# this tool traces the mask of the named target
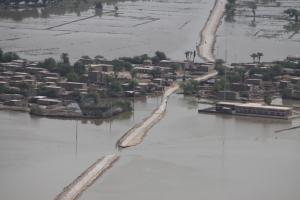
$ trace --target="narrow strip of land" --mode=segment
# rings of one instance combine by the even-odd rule
[[[103,173],[109,168],[119,159],[119,156],[112,154],[104,157],[100,159],[91,166],[69,185],[54,199],[57,200],[72,200],[78,198],[83,191],[90,185]],[[117,142],[117,147],[124,148],[137,145],[142,142],[144,137],[151,127],[155,125],[163,116],[166,110],[167,106],[168,97],[177,90],[178,90],[179,86],[178,84],[174,84],[174,85],[166,89],[163,96],[160,106],[146,119],[142,123],[138,124],[131,129]],[[198,48],[198,54],[207,61],[214,62],[213,48],[215,39],[215,34],[223,15],[226,0],[216,0],[214,11],[210,15],[202,32],[201,36],[205,38],[201,40],[201,43]],[[206,75],[195,78],[195,80],[199,81],[203,81],[211,78],[217,75],[217,72],[214,71]],[[199,51],[200,47],[201,51]]]
[[[118,160],[119,156],[112,154],[113,155],[109,155],[105,156],[98,160],[85,171],[70,184],[64,188],[64,189],[60,194],[56,196],[55,200],[72,200],[77,199],[84,190],[90,185],[101,175],[109,168]]]
[[[45,30],[51,30],[51,29],[59,27],[70,24],[81,21],[93,18],[99,16],[97,15],[93,15],[91,16],[87,16],[89,17],[82,18],[75,20],[67,22],[61,24],[46,28]],[[106,11],[108,12],[103,12],[102,14],[112,13],[115,11]]]
[[[227,0],[216,0],[214,7],[212,10],[206,23],[200,34],[201,39],[200,43],[201,44],[197,46],[198,55],[206,61],[209,62],[214,62],[215,60],[214,51],[214,47],[216,39],[216,34],[217,30],[225,11],[225,7]]]
[[[147,118],[141,123],[137,125],[131,129],[118,141],[117,146],[124,148],[137,145],[141,143],[146,134],[150,129],[152,127],[158,122],[161,120],[166,110],[167,106],[168,97],[177,90],[179,89],[179,84],[175,84],[171,87],[167,88],[165,92],[164,93],[160,106]],[[213,72],[206,75],[195,78],[195,80],[200,81],[206,80],[211,78],[217,75],[217,72]]]

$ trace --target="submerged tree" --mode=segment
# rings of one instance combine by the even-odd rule
[[[236,0],[227,0],[227,4],[225,6],[225,21],[232,22],[234,21],[235,12]]]
[[[296,24],[297,23],[299,22],[299,19],[300,11],[296,9],[292,8],[285,10],[284,13],[289,15],[290,18],[294,18]]]
[[[255,2],[251,2],[250,1],[249,6],[252,11],[253,15],[253,20],[255,21],[256,16],[256,12],[257,6]]]

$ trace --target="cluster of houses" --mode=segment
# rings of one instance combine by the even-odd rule
[[[263,101],[265,95],[276,96],[280,96],[280,95],[284,98],[300,99],[300,69],[281,66],[281,72],[278,76],[272,77],[272,80],[264,80],[264,74],[256,73],[252,74],[248,72],[252,69],[272,70],[270,69],[279,63],[273,62],[265,62],[263,63],[235,63],[230,66],[226,66],[226,70],[228,74],[231,72],[237,71],[242,69],[245,73],[243,79],[237,82],[231,82],[219,90],[215,91],[213,90],[218,78],[214,80],[210,80],[202,83],[200,87],[200,95],[209,98],[213,98],[219,100],[231,100],[236,101],[240,100],[255,101]],[[289,61],[300,62],[300,57],[288,57],[287,60]]]
[[[171,85],[175,79],[182,76],[179,71],[183,69],[186,71],[188,76],[203,74],[213,70],[214,66],[201,63],[180,62],[167,60],[162,60],[159,64],[154,66],[150,60],[145,60],[143,64],[138,65],[134,65],[134,74],[130,71],[120,71],[116,73],[114,70],[113,62],[108,60],[98,58],[88,61],[82,60],[85,65],[87,73],[80,76],[80,82],[69,82],[66,77],[61,76],[57,73],[51,72],[44,68],[40,67],[37,62],[32,62],[22,59],[18,60],[14,60],[8,63],[0,63],[0,106],[4,109],[8,107],[20,107],[27,108],[32,105],[37,105],[41,108],[56,110],[59,108],[65,113],[71,113],[70,115],[78,115],[78,106],[68,107],[69,104],[78,100],[78,96],[88,94],[90,89],[96,90],[100,95],[105,94],[109,87],[109,82],[112,78],[118,82],[123,89],[115,95],[118,97],[123,97],[139,95],[146,95],[150,93],[162,92],[164,88]],[[130,81],[135,80],[136,84],[134,88],[130,87]]]

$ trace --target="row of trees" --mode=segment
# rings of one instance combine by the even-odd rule
[[[257,60],[259,64],[261,62],[261,58],[265,55],[261,52],[256,52],[258,53],[253,53],[249,56],[253,59],[253,63],[257,62],[256,61],[256,57],[258,60]]]
[[[46,69],[50,71],[50,72],[54,72],[58,73],[62,76],[67,77],[68,81],[75,81],[73,82],[79,81],[81,75],[87,72],[84,64],[83,63],[79,61],[71,65],[69,59],[69,55],[66,53],[62,53],[60,57],[60,61],[57,62],[55,59],[51,58],[47,58],[42,62],[39,63],[38,66]]]
[[[2,51],[4,50],[0,49],[0,62],[11,62],[12,60],[16,60],[20,58],[15,52],[4,52]]]

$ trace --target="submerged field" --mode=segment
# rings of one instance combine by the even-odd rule
[[[20,55],[33,60],[38,60],[47,57],[54,57],[58,58],[61,53],[66,52],[70,54],[70,58],[74,61],[83,55],[87,55],[91,56],[102,55],[109,58],[138,55],[145,53],[152,54],[157,50],[165,51],[171,58],[178,59],[184,59],[184,52],[188,50],[194,50],[198,41],[200,42],[199,33],[205,20],[206,20],[214,2],[207,0],[185,0],[181,1],[171,0],[156,0],[152,1],[128,1],[116,2],[119,10],[116,16],[113,5],[104,4],[104,9],[102,13],[96,13],[93,4],[79,12],[75,10],[51,12],[43,15],[43,10],[30,11],[36,14],[31,14],[20,12],[3,12],[0,16],[0,47],[7,51],[17,51]]]
[[[242,0],[238,0],[234,20],[234,22],[229,22],[223,21],[219,29],[215,50],[216,56],[225,60],[227,56],[228,63],[235,62],[247,62],[252,61],[250,54],[258,52],[263,52],[264,56],[262,60],[269,61],[283,59],[290,55],[294,56],[299,55],[300,43],[299,25],[293,27],[293,20],[289,20],[288,16],[284,14],[284,10],[292,8],[300,9],[300,1],[296,0],[257,1],[261,3],[257,3],[256,16],[254,21],[252,10],[249,6],[248,1]]]

